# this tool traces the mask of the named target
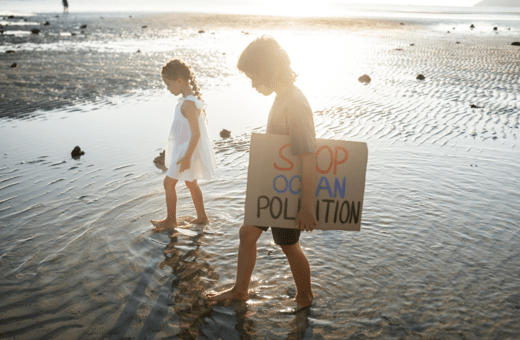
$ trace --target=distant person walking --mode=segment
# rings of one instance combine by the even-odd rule
[[[62,0],[64,8],[64,12],[63,10],[64,13],[68,13],[68,1],[66,0]]]

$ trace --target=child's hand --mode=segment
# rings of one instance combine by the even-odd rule
[[[297,215],[296,220],[296,224],[298,228],[299,229],[305,231],[312,231],[317,225],[315,214],[314,210],[309,210],[301,209]]]
[[[176,164],[181,164],[179,172],[182,172],[189,169],[191,165],[191,157],[190,157],[185,156],[181,158]]]

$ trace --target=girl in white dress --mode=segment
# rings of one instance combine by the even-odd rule
[[[206,128],[206,115],[205,111],[206,105],[201,99],[201,94],[191,66],[180,59],[172,59],[162,68],[161,75],[169,91],[176,96],[182,94],[175,109],[174,119],[168,139],[165,151],[165,164],[168,168],[164,182],[166,194],[167,217],[162,220],[151,220],[156,232],[167,230],[171,233],[177,225],[176,210],[177,198],[175,186],[179,180],[183,180],[190,191],[198,217],[190,223],[207,223],[208,219],[205,211],[202,192],[196,179],[210,179],[216,167],[215,155]]]

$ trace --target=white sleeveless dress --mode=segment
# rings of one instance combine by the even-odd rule
[[[165,151],[165,165],[169,166],[166,176],[179,180],[186,181],[192,181],[198,179],[210,179],[214,172],[214,170],[217,166],[214,152],[210,138],[207,131],[205,117],[202,111],[208,106],[202,101],[192,95],[180,98],[176,107],[174,118],[166,146]],[[181,114],[181,107],[186,100],[193,101],[197,108],[201,110],[198,120],[200,133],[200,137],[191,158],[191,165],[189,169],[179,172],[181,164],[176,164],[185,154],[188,148],[191,136],[191,130],[188,119]]]

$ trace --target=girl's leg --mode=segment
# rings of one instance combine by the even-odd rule
[[[202,192],[196,180],[190,182],[188,181],[184,181],[190,191],[197,214],[197,218],[190,223],[207,223],[208,219],[205,211]]]
[[[175,186],[176,186],[177,180],[166,176],[163,183],[165,189],[166,195],[167,217],[163,220],[151,220],[151,222],[156,228],[153,229],[153,231],[158,232],[165,230],[172,232],[177,225],[176,214],[176,210],[177,198]]]

